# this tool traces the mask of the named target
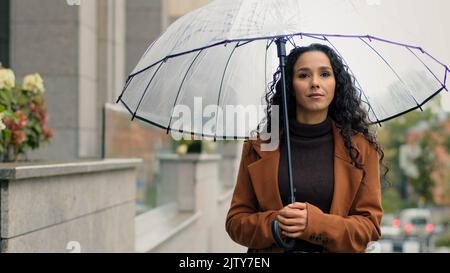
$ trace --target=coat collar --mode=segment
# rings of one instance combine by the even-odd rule
[[[352,161],[346,150],[342,136],[340,134],[340,130],[334,120],[332,120],[333,135],[334,141],[334,147],[335,156],[350,163],[351,165]],[[252,141],[252,146],[256,152],[261,158],[262,159],[267,157],[274,156],[278,153],[279,154],[280,153],[279,148],[279,144],[278,146],[275,150],[271,151],[265,151],[261,149],[261,144],[264,142],[259,139],[258,140]],[[359,149],[356,146],[355,149]],[[285,141],[281,139],[280,141]]]
[[[334,191],[330,214],[343,215],[347,215],[353,200],[359,187],[362,177],[362,171],[356,168],[352,163],[352,161],[346,150],[342,136],[340,134],[340,130],[332,120],[333,127],[334,147],[334,152],[335,156],[334,161]],[[261,150],[261,140],[251,141],[251,145],[260,158],[247,166],[251,177],[254,190],[262,210],[278,210],[282,208],[282,203],[278,185],[278,170],[280,158],[279,144],[274,151],[265,151]]]

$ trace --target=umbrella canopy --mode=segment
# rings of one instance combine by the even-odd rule
[[[118,99],[128,110],[132,116],[167,130],[220,138],[247,138],[265,116],[261,107],[257,109],[258,115],[248,115],[244,122],[237,122],[250,111],[255,112],[254,106],[264,106],[263,98],[278,66],[277,49],[275,39],[281,36],[288,38],[287,51],[296,46],[304,46],[313,43],[322,43],[334,48],[348,66],[350,71],[357,80],[356,84],[372,123],[382,122],[422,106],[427,101],[446,87],[448,67],[424,49],[408,40],[402,43],[395,38],[404,38],[403,32],[396,33],[395,27],[381,30],[377,29],[378,24],[360,16],[351,1],[333,0],[281,0],[217,0],[179,19],[149,47],[129,76],[124,89]],[[179,106],[194,109],[188,122],[177,122]],[[226,109],[229,105],[242,107]]]
[[[395,38],[403,38],[401,33],[396,33],[394,26],[390,28],[377,29],[379,17],[376,21],[361,17],[351,1],[335,0],[217,0],[181,18],[169,27],[167,31],[150,46],[128,78],[124,89],[118,99],[128,110],[133,117],[150,123],[166,130],[216,138],[248,138],[264,117],[264,97],[273,74],[279,66],[281,73],[283,110],[287,108],[284,68],[287,42],[287,50],[297,46],[306,46],[312,43],[323,43],[333,48],[342,58],[355,78],[357,89],[372,122],[380,123],[422,106],[428,100],[443,90],[447,90],[446,83],[449,68],[422,48],[407,41],[399,42]],[[285,131],[284,138],[287,148],[287,168],[291,203],[295,202],[287,111],[282,111]],[[272,221],[272,232],[278,245],[286,249],[293,249],[295,240],[283,241],[277,221]]]

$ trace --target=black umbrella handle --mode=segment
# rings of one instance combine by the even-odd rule
[[[280,232],[279,223],[277,220],[273,220],[275,221],[272,221],[271,226],[272,234],[277,246],[284,249],[288,251],[293,249],[295,245],[295,239],[291,238],[288,238],[285,242],[282,238]]]
[[[287,152],[287,168],[289,187],[289,195],[288,199],[291,204],[295,202],[295,190],[293,182],[292,167],[291,150],[290,143],[289,126],[287,98],[288,96],[286,89],[285,69],[286,63],[286,38],[282,37],[276,39],[277,49],[280,65],[279,63],[281,74],[281,87],[283,118],[284,127],[285,131],[284,138],[286,144]],[[279,222],[275,220],[271,223],[272,234],[275,241],[278,247],[282,248],[289,251],[293,249],[295,245],[295,239],[290,238],[285,241],[282,238],[280,233]]]
[[[284,129],[285,131],[284,136],[284,140],[286,145],[287,153],[287,169],[289,188],[289,194],[288,198],[290,204],[295,203],[295,190],[293,181],[292,168],[291,148],[290,143],[289,122],[288,111],[287,98],[290,94],[287,94],[285,74],[286,56],[286,38],[278,38],[276,41],[279,60],[280,61],[281,81],[282,108],[283,116]]]

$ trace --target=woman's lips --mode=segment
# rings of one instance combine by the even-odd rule
[[[311,95],[313,96],[309,96],[309,98],[314,99],[319,99],[323,97],[323,95]]]

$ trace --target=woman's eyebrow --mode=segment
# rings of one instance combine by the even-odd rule
[[[302,67],[298,69],[297,72],[304,71],[309,71],[307,72],[311,71],[311,69],[306,67]],[[319,67],[319,70],[332,70],[332,68],[328,66],[323,66]]]

